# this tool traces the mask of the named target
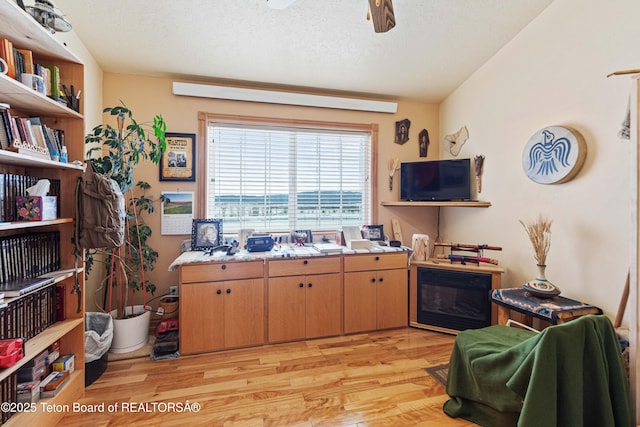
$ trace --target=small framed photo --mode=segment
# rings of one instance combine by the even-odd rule
[[[217,218],[217,219],[192,219],[191,248],[192,251],[203,250],[207,250],[222,245],[223,240],[222,219]]]
[[[384,241],[385,237],[383,229],[383,225],[364,225],[362,229],[362,237],[371,241]]]
[[[306,229],[308,230],[296,230],[291,232],[291,236],[292,242],[298,245],[302,245],[314,243],[313,242],[312,230]]]
[[[196,138],[195,134],[177,133],[166,133],[166,139],[167,147],[160,161],[160,181],[195,181],[195,142]]]

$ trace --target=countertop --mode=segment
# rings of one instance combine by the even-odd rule
[[[212,256],[206,251],[188,251],[184,252],[174,260],[168,268],[169,271],[173,271],[181,265],[191,263],[230,261],[253,261],[260,260],[264,261],[272,259],[291,258],[298,258],[316,256],[345,255],[352,254],[383,253],[409,251],[408,247],[396,247],[384,246],[373,244],[367,249],[352,249],[334,244],[329,243],[325,244],[315,244],[312,246],[299,246],[288,244],[276,245],[271,251],[263,252],[249,252],[246,250],[241,250],[234,255],[228,255],[223,251],[214,253]]]

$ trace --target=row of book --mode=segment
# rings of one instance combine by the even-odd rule
[[[34,62],[32,50],[16,48],[11,41],[5,38],[0,38],[0,56],[7,63],[8,69],[7,76],[12,78],[22,83],[22,78],[23,74],[33,74],[42,77],[44,85],[42,93],[47,96],[62,103],[67,104],[66,100],[61,96],[60,72],[59,67],[52,65],[39,64]]]
[[[16,203],[18,196],[27,196],[27,188],[34,186],[41,178],[34,176],[11,174],[5,174],[0,174],[0,221],[6,222],[17,221],[18,217]],[[59,179],[48,179],[50,183],[48,195],[60,198],[61,182]],[[57,211],[57,217],[60,217],[60,205],[58,202]]]
[[[0,393],[2,397],[2,402],[8,402],[9,405],[17,403],[18,399],[17,394],[18,383],[17,372],[14,372],[5,378],[0,384]],[[0,411],[0,424],[3,424],[7,422],[11,416],[17,412],[9,411]]]
[[[24,233],[15,235],[0,237],[0,248],[2,252],[0,256],[0,289],[8,283],[29,278],[34,278],[60,269],[60,234],[57,230],[48,232]]]
[[[58,286],[51,284],[35,290],[20,297],[5,300],[0,306],[0,339],[7,339],[21,337],[28,340],[34,337],[59,320],[64,320],[64,314],[60,308],[59,293],[64,294],[65,289],[63,285]]]
[[[54,129],[42,123],[40,117],[31,117],[27,118],[11,115],[10,105],[5,103],[0,103],[0,149],[8,149],[18,147],[31,147],[45,154],[45,158],[58,160],[65,146],[64,131],[60,129]]]

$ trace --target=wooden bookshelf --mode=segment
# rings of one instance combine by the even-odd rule
[[[84,303],[82,299],[78,311],[77,294],[72,292],[77,279],[83,296],[85,279],[82,262],[77,266],[73,251],[72,239],[74,228],[76,182],[83,170],[83,165],[67,164],[6,150],[0,150],[0,173],[33,176],[43,179],[60,180],[60,193],[58,199],[60,218],[47,221],[12,221],[0,223],[0,236],[55,230],[60,236],[60,270],[46,274],[53,277],[57,286],[63,286],[65,299],[65,320],[56,322],[25,343],[25,357],[9,368],[0,370],[0,381],[6,380],[30,360],[56,342],[60,343],[60,354],[75,354],[75,369],[70,379],[55,397],[41,401],[63,406],[71,405],[84,395],[84,370],[85,360],[84,337]],[[12,0],[0,0],[0,37],[10,40],[15,48],[32,50],[34,63],[59,67],[61,84],[73,85],[76,91],[84,91],[84,66],[81,60]],[[85,127],[82,106],[79,112],[72,110],[64,104],[38,93],[20,82],[5,75],[0,75],[0,103],[10,104],[11,116],[26,117],[40,117],[43,125],[63,131],[69,159],[85,159],[84,137]],[[5,425],[25,425],[54,426],[65,413],[43,411],[39,401],[36,412],[15,413]]]

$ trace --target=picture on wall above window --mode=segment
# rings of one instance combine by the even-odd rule
[[[166,133],[166,139],[167,147],[160,161],[160,181],[195,181],[195,134],[177,133]]]
[[[210,219],[192,219],[191,246],[191,250],[197,251],[198,250],[207,250],[222,245],[223,240],[222,223],[222,219],[218,218]]]

